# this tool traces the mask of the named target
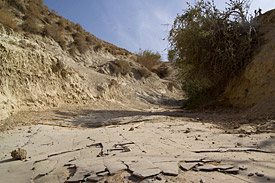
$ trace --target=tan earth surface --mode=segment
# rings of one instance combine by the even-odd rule
[[[252,125],[245,123],[241,124],[235,119],[231,120],[226,116],[233,113],[226,112],[217,114],[206,112],[190,113],[174,107],[155,105],[148,105],[146,109],[142,109],[121,105],[117,103],[106,103],[102,102],[90,107],[85,107],[49,110],[44,112],[31,112],[15,116],[13,120],[19,120],[23,123],[31,119],[29,123],[34,122],[36,125],[16,127],[15,129],[2,132],[0,136],[0,168],[1,182],[85,182],[185,182],[189,183],[236,182],[275,182],[274,172],[275,166],[275,135],[274,131],[275,121],[268,121]],[[25,149],[28,154],[27,159],[14,161],[9,153],[17,148]],[[260,131],[264,125],[272,130],[266,132]],[[226,121],[231,124],[232,128],[225,125]]]
[[[268,27],[262,29],[266,43],[263,48],[247,68],[240,80],[230,86],[227,90],[226,96],[233,106],[252,107],[248,109],[225,109],[186,111],[179,108],[184,95],[175,79],[176,72],[171,63],[169,78],[160,78],[136,61],[136,56],[122,49],[93,37],[96,44],[88,47],[85,53],[77,52],[73,56],[68,50],[62,48],[52,37],[13,31],[0,24],[0,183],[22,183],[97,182],[180,182],[187,183],[254,182],[275,182],[275,149],[274,88],[274,28],[274,10],[263,19]],[[73,32],[63,30],[63,36],[66,46],[70,46],[74,41]],[[16,19],[20,25],[23,21],[23,13],[5,4],[5,8],[17,13]],[[40,7],[50,16],[52,21],[65,21],[62,17],[49,12],[45,7]],[[78,33],[78,26],[66,20],[74,33]],[[45,22],[40,17],[38,26],[44,26]],[[12,152],[21,156],[13,159],[11,155]],[[98,45],[102,49],[95,49]]]

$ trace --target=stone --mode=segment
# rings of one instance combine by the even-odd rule
[[[161,171],[162,169],[163,174],[166,175],[177,176],[178,174],[178,163],[176,162],[157,162],[152,164],[156,165]]]
[[[128,130],[130,131],[134,131],[134,127],[132,127]]]
[[[85,176],[89,174],[85,171],[76,171],[74,175],[72,177],[65,181],[65,183],[78,183],[84,181]]]
[[[263,177],[265,175],[262,173],[257,172],[254,174],[260,177]]]
[[[95,174],[98,176],[103,176],[103,177],[110,174],[109,173],[108,171],[102,171],[104,172],[99,172]]]
[[[156,176],[156,180],[162,181],[161,180],[163,179],[159,176]]]
[[[11,152],[11,155],[14,160],[22,160],[27,159],[27,151],[26,150],[21,148],[17,148],[17,149]]]
[[[247,170],[247,167],[242,166],[238,168],[241,170]]]
[[[103,179],[105,177],[96,176],[98,175],[94,174],[89,176],[86,178],[86,183],[90,183],[97,182]]]
[[[129,169],[129,170],[133,172],[133,175],[138,176],[136,177],[144,178],[152,176],[157,175],[162,172],[158,167],[149,161],[145,159],[141,159],[128,165]]]
[[[187,163],[183,162],[185,163],[180,163],[180,168],[186,171],[188,171],[196,166],[198,163]]]
[[[196,169],[202,171],[213,171],[217,168],[216,167],[215,165],[208,164],[210,165],[205,165],[197,167]]]
[[[38,177],[44,176],[49,173],[53,171],[54,170],[57,163],[57,161],[56,161],[44,160],[46,161],[41,161],[37,163],[34,164],[34,176],[35,178]]]
[[[232,165],[217,165],[216,168],[221,170],[225,170],[234,168],[234,166]]]
[[[120,161],[107,161],[109,162],[105,162],[105,165],[111,175],[112,175],[120,171],[126,170],[127,168],[125,164],[124,164]]]
[[[254,176],[254,173],[249,173],[248,176]]]
[[[239,173],[239,169],[237,168],[234,168],[230,169],[222,170],[222,172],[233,174],[238,174]]]

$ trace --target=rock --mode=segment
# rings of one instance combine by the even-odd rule
[[[180,163],[180,168],[186,171],[188,171],[196,166],[198,163]]]
[[[156,179],[160,181],[163,179],[159,176],[156,176]]]
[[[106,167],[111,175],[112,175],[120,171],[126,170],[127,169],[126,165],[121,162],[117,161],[107,161],[105,164]]]
[[[145,159],[140,159],[142,160],[139,160],[134,163],[127,165],[129,166],[129,170],[133,172],[133,175],[138,176],[136,177],[144,178],[156,175],[158,175],[161,171],[158,167],[149,161]]]
[[[132,127],[128,130],[130,131],[134,131],[134,127]]]
[[[190,133],[191,132],[190,128],[187,128],[184,133]]]
[[[265,175],[262,173],[257,172],[254,174],[260,177],[263,177]]]
[[[58,161],[54,161],[47,160],[43,161],[42,161],[34,164],[34,177],[39,177],[44,176],[49,173],[51,172],[55,169],[57,162]]]
[[[162,171],[164,175],[177,176],[178,174],[178,163],[176,162],[157,162],[152,164],[156,165],[161,171],[162,169]]]
[[[239,169],[237,168],[233,168],[231,169],[223,170],[222,172],[233,174],[238,174],[239,173]]]
[[[213,171],[217,169],[215,165],[208,164],[210,165],[205,165],[197,167],[196,169],[202,171]]]
[[[125,148],[124,146],[122,152],[130,152],[132,150],[130,148],[125,146]]]
[[[98,182],[99,181],[103,179],[105,177],[100,177],[95,174],[91,175],[90,176],[86,178],[86,183]]]
[[[254,173],[249,173],[248,176],[254,176]]]
[[[218,169],[223,170],[231,169],[235,167],[232,165],[219,165],[215,167]]]
[[[27,151],[25,149],[17,148],[17,149],[11,152],[11,155],[14,160],[22,160],[27,159]]]
[[[72,175],[72,177],[65,181],[65,183],[79,183],[84,181],[85,177],[87,174],[87,172],[83,171],[77,171],[74,175],[73,177]]]
[[[105,172],[100,172],[95,175],[99,176],[104,176],[109,175],[109,172],[107,171],[103,171]]]
[[[247,170],[247,167],[242,166],[238,168],[241,170]]]

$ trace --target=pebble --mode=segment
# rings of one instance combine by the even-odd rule
[[[263,177],[265,175],[262,173],[257,172],[254,174],[260,177]]]
[[[254,173],[249,173],[248,176],[254,176]]]

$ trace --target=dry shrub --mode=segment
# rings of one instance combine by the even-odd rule
[[[42,29],[41,28],[38,24],[38,20],[32,17],[28,17],[23,23],[21,26],[21,27],[23,31],[35,34],[40,34],[42,33]]]
[[[82,54],[86,52],[88,48],[88,46],[86,42],[86,37],[82,34],[78,32],[77,33],[73,35],[74,39],[74,44],[77,48],[80,53]]]
[[[67,31],[72,32],[73,30],[73,29],[72,25],[68,25],[65,27],[65,31],[66,29]]]
[[[164,78],[168,76],[169,74],[169,70],[167,66],[163,63],[161,64],[160,64],[155,67],[153,67],[151,71],[157,74],[160,78]]]
[[[151,72],[146,68],[142,68],[144,67],[140,68],[137,70],[138,74],[142,77],[147,78],[150,76],[151,76]]]
[[[149,50],[140,50],[138,54],[137,55],[137,62],[145,66],[147,69],[152,70],[152,68],[158,64],[159,64],[161,57],[161,56],[158,52],[154,53],[153,51]]]
[[[43,35],[54,39],[61,47],[64,51],[66,48],[66,43],[64,39],[63,33],[63,29],[61,28],[56,27],[58,26],[52,25],[46,25],[43,30]]]
[[[28,5],[26,15],[37,19],[42,19],[43,9],[44,5],[43,7],[43,1],[41,0],[36,0],[34,1],[30,1]]]
[[[99,44],[94,47],[94,51],[97,52],[101,51],[102,47],[103,48],[102,44]]]
[[[203,105],[218,98],[224,91],[229,81],[241,74],[246,66],[250,61],[251,55],[253,51],[253,46],[258,41],[255,33],[256,28],[249,19],[247,15],[249,7],[249,0],[231,0],[227,3],[228,7],[223,11],[218,10],[213,2],[198,0],[193,6],[189,4],[187,8],[182,15],[178,15],[175,20],[169,36],[172,51],[170,57],[175,58],[177,65],[180,70],[180,80],[183,85],[183,89],[189,98],[186,103],[186,106],[191,108]]]
[[[61,17],[57,22],[56,24],[61,27],[65,27],[66,25],[66,20],[65,19]]]
[[[23,1],[21,0],[6,0],[7,3],[11,6],[15,8],[21,12],[24,13],[26,12],[26,9]]]
[[[128,62],[123,60],[116,60],[109,63],[109,65],[111,74],[117,75],[121,74],[122,75],[126,75],[131,72],[131,68]]]
[[[4,9],[1,9],[0,12],[0,18],[1,16],[0,23],[1,23],[6,27],[13,29],[16,27],[17,23],[15,19],[14,18],[13,14],[8,11]]]
[[[69,51],[70,55],[74,56],[75,55],[77,51],[77,47],[73,44],[70,48]]]
[[[0,1],[0,10],[3,6],[4,8],[4,2]]]

